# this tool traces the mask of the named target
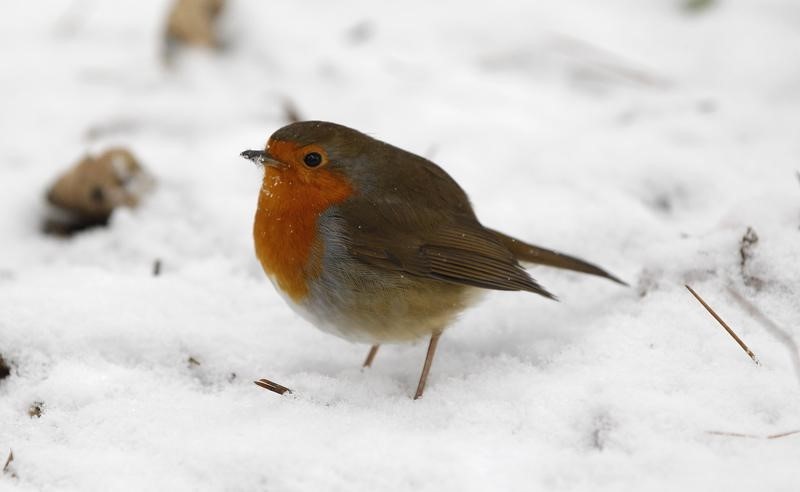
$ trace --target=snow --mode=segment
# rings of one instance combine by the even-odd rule
[[[793,0],[720,0],[707,10],[688,15],[677,0],[578,2],[406,2],[392,3],[231,1],[220,22],[229,46],[223,53],[184,52],[169,69],[158,58],[167,2],[50,1],[9,3],[0,19],[0,134],[0,353],[12,366],[12,375],[0,381],[0,465],[13,448],[14,460],[0,477],[1,490],[799,490],[800,433],[776,439],[747,438],[713,432],[766,436],[800,429],[800,381],[787,342],[768,329],[728,292],[733,287],[798,343],[800,339],[800,131],[800,4]],[[260,179],[258,169],[238,154],[260,146],[283,123],[286,100],[306,118],[337,121],[438,161],[467,189],[483,222],[528,241],[585,257],[631,282],[629,290],[599,279],[537,267],[532,273],[561,303],[522,293],[491,293],[443,335],[423,400],[411,401],[426,343],[382,347],[371,370],[359,369],[368,349],[315,331],[285,305],[255,261],[250,233]],[[126,145],[158,179],[158,188],[140,208],[115,212],[110,225],[63,240],[40,234],[44,190],[68,164],[112,145]],[[692,285],[739,334],[762,362],[758,368],[683,287]],[[748,226],[760,237],[743,268],[738,248]],[[251,383],[262,376],[293,389],[281,397]],[[27,414],[33,402],[44,403],[40,419]],[[160,259],[161,275],[150,273]]]

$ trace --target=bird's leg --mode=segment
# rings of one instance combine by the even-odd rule
[[[433,333],[431,336],[422,372],[414,398],[414,400],[419,399],[423,394],[426,382],[435,353],[439,338],[441,335],[441,331]]]
[[[380,345],[376,344],[371,347],[366,359],[365,360],[362,367],[366,368],[371,367],[371,365],[376,355]]]

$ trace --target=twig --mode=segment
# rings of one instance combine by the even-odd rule
[[[705,433],[712,435],[735,437],[747,438],[752,439],[765,439],[770,440],[777,439],[785,437],[796,434],[800,434],[800,430],[791,431],[768,435],[764,436],[760,435],[748,434],[731,432],[719,431],[708,431]]]
[[[800,347],[790,333],[780,327],[773,321],[769,318],[757,307],[731,286],[728,286],[728,292],[743,308],[788,349],[799,381],[800,381]]]
[[[740,256],[740,271],[745,284],[750,287],[760,290],[764,283],[764,281],[757,277],[748,273],[748,265],[754,254],[755,245],[759,242],[759,237],[753,228],[748,226],[746,231],[740,240],[739,254]]]
[[[800,433],[800,430],[793,430],[795,431],[791,431],[770,435],[766,436],[767,439],[776,439],[796,434]]]
[[[304,120],[296,106],[291,99],[285,98],[283,102],[283,107],[284,117],[289,123],[293,123],[298,122]]]
[[[290,389],[279,384],[271,381],[263,378],[253,383],[260,387],[276,393],[280,395],[287,393],[291,394],[292,392]]]
[[[701,304],[717,321],[730,335],[748,355],[754,361],[756,365],[761,365],[758,359],[755,355],[749,348],[726,323],[689,285],[684,285]]]
[[[567,54],[576,54],[587,64],[616,75],[626,80],[635,82],[644,85],[662,88],[670,86],[671,82],[665,77],[652,73],[648,70],[636,66],[630,61],[625,59],[621,56],[606,49],[597,46],[585,40],[571,36],[561,34],[555,37],[561,51]]]
[[[1,354],[0,355],[0,380],[1,380],[9,376],[11,372],[11,368],[10,367],[6,362]]]
[[[10,450],[9,453],[8,457],[3,468],[3,473],[7,473],[9,470],[10,465],[14,459],[13,450]]]

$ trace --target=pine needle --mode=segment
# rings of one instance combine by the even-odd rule
[[[755,363],[757,365],[761,365],[757,357],[741,339],[730,327],[689,285],[684,285],[690,292],[701,304],[740,346]]]
[[[791,431],[768,435],[765,436],[761,435],[738,433],[733,432],[717,431],[708,431],[705,433],[712,435],[735,437],[747,438],[752,439],[763,439],[770,440],[777,439],[797,434],[800,434],[800,430]]]
[[[5,473],[9,472],[9,469],[10,465],[14,459],[13,451],[11,450],[10,449],[8,457],[3,468],[3,473]]]
[[[772,335],[782,344],[786,347],[794,366],[798,381],[800,381],[800,344],[796,341],[789,331],[782,328],[778,324],[768,317],[755,305],[746,298],[733,287],[729,285],[728,290],[729,294],[754,318]]]

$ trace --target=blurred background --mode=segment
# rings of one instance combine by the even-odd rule
[[[100,152],[112,146],[126,146],[166,187],[166,193],[188,200],[199,215],[213,214],[233,226],[241,208],[252,203],[258,177],[236,158],[240,149],[260,147],[274,130],[293,119],[324,119],[348,125],[438,161],[465,186],[488,223],[508,222],[510,227],[534,227],[540,213],[556,216],[567,210],[607,203],[606,214],[634,205],[666,214],[679,214],[705,195],[725,200],[732,179],[774,172],[788,180],[800,152],[797,136],[800,83],[797,48],[800,7],[795,1],[676,0],[580,2],[524,2],[488,6],[446,2],[360,7],[351,12],[327,2],[289,4],[239,1],[149,2],[106,2],[75,0],[14,7],[4,18],[2,148],[4,181],[29,192],[30,200],[10,202],[3,229],[15,229],[14,218],[35,213],[36,191],[86,152]],[[528,194],[532,213],[520,214],[515,204]],[[569,202],[560,185],[581,198],[582,205]],[[230,230],[218,232],[223,238],[236,235]],[[569,235],[570,223],[557,233]],[[481,204],[491,199],[496,210]]]

